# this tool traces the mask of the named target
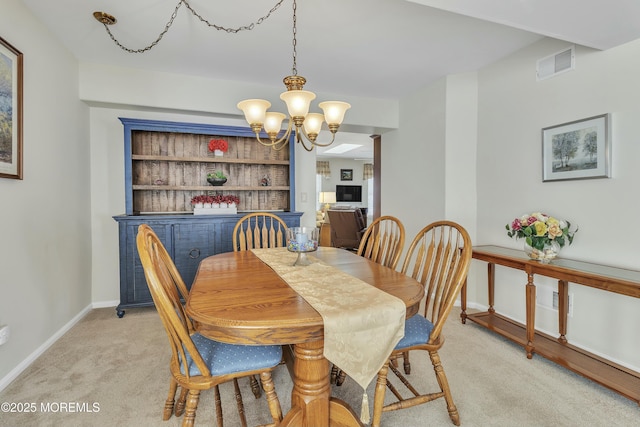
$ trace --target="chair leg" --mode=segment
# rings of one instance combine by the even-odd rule
[[[373,415],[371,423],[371,427],[379,427],[381,420],[381,415],[383,411],[384,401],[386,391],[388,370],[389,364],[389,360],[383,366],[378,373],[374,397]]]
[[[247,427],[247,424],[245,415],[243,402],[242,397],[237,379],[238,378],[234,378],[233,380],[235,395],[236,402],[239,415],[241,422],[242,427]]]
[[[396,355],[392,355],[390,358],[390,366],[398,367],[398,363],[397,360],[398,356]]]
[[[251,375],[250,377],[249,375],[250,381],[250,383],[252,391],[256,399],[260,398],[261,396],[261,389],[255,375]]]
[[[453,400],[447,378],[441,363],[439,355],[437,351],[429,351],[430,359],[431,359],[438,383],[442,391],[443,392],[450,418],[454,425],[459,426],[460,424],[460,419],[459,414]]]
[[[183,387],[181,389],[180,395],[178,399],[176,404],[174,413],[176,417],[180,417],[184,412],[185,408],[187,394],[189,390]]]
[[[260,374],[260,378],[264,389],[270,412],[274,421],[275,425],[278,425],[283,418],[281,407],[278,396],[275,391],[275,388],[271,374],[268,370]]]
[[[411,367],[409,357],[409,351],[405,351],[407,352],[403,352],[403,365],[405,374],[409,375],[411,372]]]
[[[335,384],[339,371],[339,367],[338,369],[337,365],[333,364],[331,370],[330,378],[330,382],[331,384]]]
[[[172,376],[170,383],[170,388],[168,396],[165,403],[163,414],[163,422],[171,418],[174,408],[174,401],[176,392],[178,385],[174,378]]]
[[[216,423],[217,427],[223,427],[223,417],[222,410],[220,393],[218,384],[213,388],[214,392],[214,401],[215,407]]]
[[[339,386],[341,386],[346,378],[346,373],[342,370],[336,365],[332,365],[330,380],[330,383]]]
[[[196,412],[199,399],[200,390],[192,389],[188,391],[185,412],[184,419],[183,417],[182,427],[193,427],[194,425]]]

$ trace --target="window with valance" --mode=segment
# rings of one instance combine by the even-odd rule
[[[324,177],[330,177],[331,173],[330,168],[330,162],[328,161],[316,161],[316,171],[317,175],[320,175]]]
[[[369,163],[367,163],[363,165],[363,180],[365,180],[373,178],[374,175],[373,164]]]

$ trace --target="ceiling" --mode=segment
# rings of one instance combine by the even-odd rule
[[[546,36],[597,49],[606,49],[640,38],[640,0],[368,0],[300,0],[297,6],[297,72],[308,79],[305,89],[318,92],[388,99],[397,99],[446,75],[477,70]],[[73,54],[81,62],[102,64],[280,86],[283,77],[292,73],[292,0],[283,0],[281,6],[253,30],[229,33],[212,29],[195,17],[183,3],[179,8],[172,26],[156,46],[144,53],[129,53],[118,47],[92,15],[94,11],[103,11],[115,16],[118,22],[109,28],[122,45],[135,50],[149,46],[165,28],[181,0],[22,0],[27,6]],[[190,7],[212,24],[233,28],[253,23],[268,13],[278,0],[187,0]],[[350,157],[370,157],[370,136],[339,132],[340,141],[367,144],[367,148],[356,153],[346,153]]]

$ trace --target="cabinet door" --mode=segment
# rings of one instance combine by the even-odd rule
[[[216,244],[216,253],[233,252],[233,247],[232,240],[233,230],[237,222],[238,218],[231,219],[227,219],[220,221],[217,225],[217,231],[218,229]]]
[[[124,257],[121,261],[122,269],[121,276],[121,281],[120,304],[124,306],[133,304],[140,305],[154,304],[146,281],[143,269],[137,249],[136,238],[138,231],[138,226],[143,222],[126,222],[125,228],[126,242],[121,245],[121,250],[125,251]],[[170,243],[170,234],[171,228],[166,224],[158,224],[148,223],[152,228],[165,247],[169,247]]]
[[[215,223],[198,221],[188,222],[178,222],[173,225],[173,257],[175,264],[189,290],[195,277],[200,261],[205,258],[216,253],[215,248]]]

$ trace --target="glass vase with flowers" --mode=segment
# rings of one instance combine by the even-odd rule
[[[537,260],[544,263],[547,263],[556,257],[562,247],[573,242],[574,236],[578,229],[572,231],[570,222],[565,220],[559,219],[549,215],[538,212],[534,212],[514,219],[511,223],[506,225],[507,233],[509,237],[521,238],[525,239],[524,249],[529,258]]]

